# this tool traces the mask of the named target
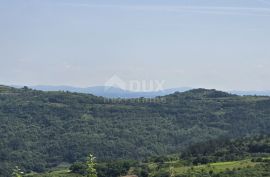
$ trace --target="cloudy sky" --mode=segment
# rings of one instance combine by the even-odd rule
[[[213,88],[225,90],[270,90],[270,0],[101,0],[0,0],[0,84],[13,85],[67,85],[84,87],[104,84],[111,76],[116,75],[125,81],[134,80],[158,80],[165,81],[165,88],[188,86],[193,87]]]

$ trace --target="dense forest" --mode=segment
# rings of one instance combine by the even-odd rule
[[[221,137],[235,138],[250,135],[270,133],[270,97],[246,96],[238,96],[215,90],[197,89],[181,93],[176,93],[166,96],[153,99],[108,99],[92,95],[66,92],[45,92],[33,90],[26,87],[19,89],[1,86],[0,91],[0,176],[8,176],[15,166],[19,166],[26,172],[42,172],[63,163],[73,163],[77,161],[83,161],[89,152],[94,153],[99,161],[105,161],[127,159],[142,160],[146,157],[176,153],[186,149],[190,145]]]
[[[257,177],[270,176],[270,136],[262,135],[233,139],[229,139],[222,137],[204,142],[194,144],[188,147],[180,153],[164,156],[150,157],[142,161],[128,160],[121,160],[109,162],[101,162],[94,165],[94,173],[99,177],[121,177],[119,176],[136,177],[200,177],[204,176],[209,177]],[[69,170],[64,168],[56,169],[46,173],[34,174],[28,174],[27,177],[86,177],[88,174],[88,163],[93,164],[91,160],[93,156],[90,156],[86,162],[76,162],[69,167]]]

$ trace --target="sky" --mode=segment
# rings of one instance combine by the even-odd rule
[[[158,80],[164,82],[164,88],[186,87],[201,88],[213,88],[223,90],[270,90],[270,0],[101,0],[0,0],[0,84],[9,85],[66,85],[80,87],[103,85],[113,76],[117,76],[126,82],[133,80],[150,82]]]

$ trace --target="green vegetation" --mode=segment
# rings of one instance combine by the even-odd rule
[[[270,136],[254,136],[233,140],[222,141],[225,139],[221,138],[202,143],[199,143],[191,146],[182,152],[180,156],[175,155],[154,157],[149,158],[145,161],[116,161],[104,163],[96,164],[98,177],[117,177],[127,175],[136,175],[139,177],[198,177],[204,176],[215,177],[225,177],[229,176],[244,177],[253,177],[270,176]],[[65,171],[61,170],[55,171],[53,173],[30,176],[33,177],[52,175],[56,177],[63,175],[69,176],[77,174],[80,177],[87,176],[87,166],[89,160],[84,163],[82,162],[76,162],[70,167],[70,171]],[[239,160],[225,160],[232,157]],[[215,162],[209,162],[214,159],[218,160]],[[196,147],[200,148],[195,151]],[[196,160],[198,157],[201,161]],[[221,144],[218,142],[224,142]]]
[[[189,147],[181,153],[181,158],[190,161],[193,165],[202,164],[226,161],[232,161],[250,158],[257,157],[257,159],[253,159],[253,161],[261,161],[266,160],[265,155],[267,158],[270,151],[270,136],[264,135],[254,136],[250,137],[240,138],[236,140],[231,140],[227,138],[221,138],[214,140],[210,140],[205,142],[197,143]]]
[[[22,177],[23,173],[24,174],[18,166],[17,165],[13,171],[12,176],[17,177]]]
[[[91,153],[88,157],[87,161],[86,165],[87,163],[87,171],[86,169],[87,173],[87,177],[97,177],[97,172],[95,168],[96,164],[94,161],[95,161],[95,158]]]
[[[27,177],[83,177],[82,175],[75,173],[70,173],[69,170],[64,169],[62,170],[57,170],[45,173],[35,174],[29,174],[25,176]]]
[[[160,166],[158,170],[153,170],[153,172],[149,174],[149,176],[158,177],[163,177],[167,176],[169,177],[171,173],[169,169],[173,167],[175,176],[178,177],[202,176],[204,175],[213,177],[218,176],[222,177],[225,176],[234,176],[242,174],[242,175],[245,174],[245,176],[253,176],[251,177],[259,176],[263,172],[266,174],[270,175],[270,171],[269,169],[270,165],[265,163],[258,163],[252,162],[249,160],[242,160],[240,161],[234,161],[224,162],[210,163],[202,165],[192,166],[180,166],[180,163],[176,161],[175,163],[171,164],[170,163],[170,168],[166,167],[166,163],[161,168]]]
[[[28,174],[27,177],[42,177],[51,176],[55,177],[66,176],[70,176],[85,177],[93,173],[99,177],[117,177],[127,175],[136,175],[139,177],[197,177],[206,176],[213,177],[242,176],[249,177],[270,176],[270,136],[254,136],[233,140],[224,141],[222,145],[218,143],[225,139],[221,138],[203,143],[199,143],[191,146],[182,152],[180,156],[176,155],[152,157],[147,159],[144,161],[133,161],[129,160],[121,161],[104,162],[96,164],[93,162],[94,158],[90,155],[86,162],[77,162],[70,166],[70,170],[60,169],[44,174]],[[234,159],[239,159],[229,161],[227,160],[231,153],[234,154]],[[193,159],[199,157],[204,160],[199,163]],[[194,151],[195,147],[199,147],[202,146],[204,147]],[[209,162],[214,159],[219,160],[215,162]],[[234,149],[242,149],[239,151]],[[219,159],[213,157],[221,157]],[[223,153],[225,152],[231,152],[229,153]]]
[[[178,177],[192,177],[196,176],[200,177],[204,175],[211,177],[243,176],[245,177],[270,176],[270,163],[255,163],[248,160],[243,160],[241,161],[234,161],[230,162],[214,163],[196,166],[181,166],[181,161],[176,161],[173,163],[167,162],[161,167],[157,164],[147,164],[153,168],[143,173],[138,173],[138,169],[131,167],[131,174],[136,174],[140,177],[169,177],[173,176]],[[86,177],[80,174],[72,173],[66,170],[60,170],[47,173],[31,175],[26,175],[29,177]],[[115,177],[119,177],[120,175],[114,176],[116,175],[109,175]],[[170,163],[170,166],[165,164]]]
[[[27,88],[17,89],[4,86],[0,86],[0,176],[9,176],[16,165],[26,172],[44,172],[63,163],[85,162],[88,152],[94,152],[99,162],[105,162],[124,159],[143,160],[147,157],[171,154],[180,152],[190,145],[221,137],[241,137],[246,135],[263,134],[270,134],[270,97],[255,97],[250,96],[242,97],[214,90],[198,89],[157,98],[157,100],[139,99],[123,100],[119,99],[111,100],[91,95],[65,92],[45,92],[32,90]],[[139,165],[135,169],[144,173],[148,168]],[[209,163],[215,161],[221,159],[212,159]],[[107,163],[103,169],[108,169]]]

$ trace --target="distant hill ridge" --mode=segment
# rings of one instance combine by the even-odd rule
[[[115,87],[103,86],[97,86],[81,88],[82,87],[62,86],[52,86],[41,85],[37,86],[30,86],[28,87],[36,90],[47,91],[67,91],[81,93],[85,93],[92,94],[97,96],[101,96],[111,98],[141,98],[139,97],[152,98],[158,96],[163,96],[171,94],[175,92],[183,92],[194,89],[195,88],[187,87],[183,87],[167,89],[162,90],[158,91],[140,92],[135,92],[127,90],[124,90],[120,88]],[[239,91],[233,90],[235,91],[227,91],[230,93],[238,95],[251,95],[266,96],[270,96],[270,91]],[[21,88],[24,86],[13,86],[17,88]]]
[[[135,92],[127,90],[124,90],[120,88],[105,86],[98,86],[82,88],[78,87],[66,86],[30,86],[28,87],[36,90],[47,91],[65,91],[81,93],[85,93],[92,94],[97,96],[101,96],[111,98],[141,98],[139,97],[152,98],[158,96],[164,96],[173,93],[177,91],[182,92],[192,89],[188,87],[186,87],[167,89],[158,91],[146,92]],[[22,88],[22,86],[14,86],[17,88]]]

